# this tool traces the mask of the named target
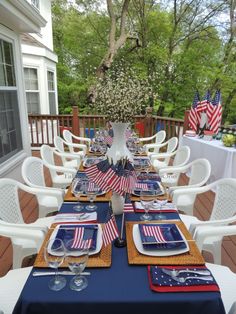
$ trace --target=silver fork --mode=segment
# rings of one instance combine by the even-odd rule
[[[175,277],[182,273],[192,273],[200,275],[208,276],[211,275],[210,271],[204,269],[202,270],[191,270],[187,269],[179,270],[171,270],[163,268],[162,267],[162,272],[171,276],[171,277]]]
[[[200,277],[188,276],[190,277],[172,277],[172,279],[178,282],[183,283],[188,280],[191,279],[198,280],[209,281],[213,281],[213,277],[212,276],[208,276]]]

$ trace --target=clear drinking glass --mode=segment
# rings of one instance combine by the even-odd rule
[[[72,239],[73,240],[69,240],[66,244],[66,252],[65,261],[69,268],[75,275],[71,280],[70,283],[70,287],[71,289],[76,291],[80,291],[84,289],[88,286],[88,283],[87,278],[81,275],[87,264],[89,255],[89,249],[87,248],[82,249],[78,251],[78,256],[71,256],[70,253],[70,249],[74,240]]]
[[[61,276],[58,275],[58,267],[63,263],[65,256],[65,248],[63,243],[60,239],[56,238],[57,239],[52,239],[48,241],[44,249],[44,258],[48,265],[50,267],[55,269],[55,276],[49,281],[48,285],[51,290],[58,291],[65,287],[66,283],[66,281],[65,277]]]
[[[156,197],[156,191],[152,190],[141,190],[140,193],[140,197],[141,203],[144,208],[145,213],[139,217],[141,218],[139,219],[146,221],[152,220],[152,216],[148,213],[150,208],[152,205]]]
[[[86,206],[86,209],[89,211],[94,211],[98,208],[97,207],[94,203],[95,200],[98,193],[100,189],[95,183],[92,188],[91,190],[89,187],[89,183],[86,187],[86,194],[88,199],[90,203],[90,204]]]
[[[74,195],[77,199],[78,200],[77,204],[72,208],[76,211],[81,211],[85,208],[84,207],[79,201],[82,194],[83,195],[85,191],[85,189],[86,181],[85,181],[80,178],[75,178],[72,184],[72,191]]]

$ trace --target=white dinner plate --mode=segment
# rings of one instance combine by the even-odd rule
[[[159,249],[153,250],[148,250],[143,248],[143,244],[142,243],[138,224],[134,224],[136,225],[133,225],[133,239],[136,247],[139,252],[140,253],[144,255],[153,256],[170,256],[177,255],[185,253],[189,251],[189,247],[188,243],[180,230],[176,224],[176,226],[182,238],[184,243],[186,244],[186,248],[178,249],[172,250],[174,249],[157,250]]]
[[[99,253],[102,247],[102,229],[100,224],[94,224],[98,226],[97,236],[96,249],[97,250],[89,251],[89,255],[93,255]],[[54,230],[51,235],[50,238],[50,240],[54,239],[56,237],[58,230],[60,226],[59,224]],[[81,254],[82,253],[78,250],[79,251],[74,251],[69,254],[71,256],[80,256]],[[69,223],[68,225],[65,225],[65,228],[70,228],[70,227]],[[50,247],[48,249],[49,253],[53,255],[51,252]],[[94,225],[92,224],[88,223],[90,224],[88,225]]]

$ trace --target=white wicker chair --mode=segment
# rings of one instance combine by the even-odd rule
[[[75,153],[70,153],[65,151],[65,147],[68,147],[73,146],[74,148],[74,145],[69,143],[65,141],[60,137],[59,136],[55,136],[54,139],[54,145],[56,150],[62,154],[61,157],[62,163],[64,167],[73,168],[78,169],[80,166],[82,158],[84,157],[86,152],[82,151]]]
[[[173,153],[176,149],[178,145],[178,138],[176,137],[172,137],[167,141],[163,143],[159,144],[145,144],[144,147],[146,152],[148,156],[150,156],[152,162],[155,167],[155,160],[158,159],[160,154],[162,154],[163,153],[158,153],[160,148],[166,147],[165,153]],[[171,157],[167,157],[166,160],[166,164],[168,165],[170,158]],[[153,150],[154,151],[149,151],[149,150]]]
[[[53,187],[66,189],[71,183],[73,178],[77,172],[75,169],[58,166],[55,165],[54,157],[54,153],[56,155],[58,154],[54,149],[47,145],[42,145],[40,149],[41,155],[41,157],[43,161],[45,166],[49,169],[51,176]]]
[[[80,149],[86,154],[87,149],[89,148],[91,143],[91,139],[89,138],[75,136],[73,133],[68,130],[63,130],[63,137],[69,148],[71,154],[72,153],[77,153],[77,151],[75,151],[75,148]],[[80,142],[79,144],[74,142],[75,141]],[[71,145],[68,145],[69,144]]]
[[[214,203],[211,215],[208,221],[202,221],[193,216],[185,215],[180,215],[181,218],[190,231],[194,237],[198,237],[198,241],[201,249],[209,251],[213,254],[214,258],[214,262],[220,264],[221,262],[221,249],[222,239],[224,235],[230,232],[236,231],[233,225],[232,228],[225,228],[219,229],[223,226],[227,226],[231,223],[236,222],[236,179],[229,178],[227,179],[221,179],[215,182],[205,186],[201,187],[197,187],[188,189],[189,190],[181,189],[174,192],[174,203],[177,204],[178,209],[178,199],[187,193],[190,196],[195,198],[198,194],[206,192],[210,190],[214,190],[216,191]]]
[[[25,267],[25,268],[10,270],[5,276],[0,278],[0,313],[8,314],[12,314],[17,301],[20,295],[26,281],[32,269],[32,267]]]
[[[45,195],[36,195],[39,206],[39,217],[45,217],[49,213],[56,211],[58,211],[60,207],[63,202],[64,194],[64,190],[56,188],[48,187],[46,186],[44,174],[44,164],[42,159],[35,157],[28,157],[23,161],[21,172],[22,172],[22,176],[26,184],[31,187],[41,188],[45,188]],[[47,191],[50,191],[50,195],[47,194]],[[53,197],[53,192],[55,195]]]
[[[170,153],[160,153],[158,156],[152,163],[156,171],[160,172],[161,169],[166,169],[165,171],[169,172],[168,171],[170,158],[174,158],[173,162],[173,166],[177,166],[179,167],[183,166],[189,161],[190,155],[190,148],[187,146],[182,146],[175,151]],[[177,175],[175,176],[176,180],[176,184],[174,185],[177,185],[178,180],[179,176]],[[158,159],[160,158],[161,160]]]
[[[19,196],[18,194],[20,190],[36,195],[45,195],[45,189],[41,188],[35,188],[29,187],[21,183],[11,179],[3,178],[0,181],[0,223],[2,231],[0,234],[5,235],[8,228],[8,236],[11,240],[13,247],[13,268],[21,267],[22,260],[26,256],[37,253],[42,243],[44,236],[52,222],[53,218],[54,217],[40,218],[33,223],[29,224],[25,224],[22,215],[20,207]],[[55,195],[55,191],[51,194],[54,196]],[[27,231],[25,236],[24,231]],[[21,232],[22,236],[18,233]],[[47,191],[48,195],[50,193]]]

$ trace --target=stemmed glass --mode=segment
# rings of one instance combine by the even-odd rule
[[[76,178],[73,180],[72,187],[72,191],[74,195],[77,199],[78,201],[76,205],[72,208],[76,211],[80,211],[84,209],[84,206],[79,202],[80,198],[84,193],[86,184],[86,181],[81,179],[82,178]]]
[[[97,207],[94,203],[95,200],[98,192],[99,192],[100,188],[95,183],[92,188],[93,189],[90,189],[89,184],[89,182],[86,186],[86,192],[85,192],[87,196],[89,201],[90,201],[90,204],[86,206],[86,209],[89,211],[94,211],[98,208]]]
[[[70,287],[71,289],[76,291],[80,291],[84,289],[88,286],[88,283],[87,278],[81,275],[87,264],[89,255],[89,249],[87,248],[82,249],[78,251],[78,256],[71,256],[70,254],[72,245],[74,241],[74,239],[70,239],[72,240],[67,241],[65,245],[66,247],[66,253],[65,260],[69,268],[75,275],[71,280],[70,283]]]
[[[152,205],[156,197],[156,191],[154,190],[141,190],[140,193],[140,197],[141,203],[144,208],[145,213],[139,217],[141,218],[139,219],[146,221],[152,220],[152,218],[150,214],[148,213],[150,208]]]
[[[55,269],[55,276],[49,281],[48,285],[51,290],[58,291],[65,287],[66,283],[66,281],[65,277],[59,276],[58,273],[58,267],[63,263],[65,256],[65,248],[63,243],[61,239],[56,238],[48,241],[44,249],[44,258],[47,263],[50,267]]]

